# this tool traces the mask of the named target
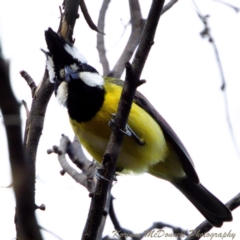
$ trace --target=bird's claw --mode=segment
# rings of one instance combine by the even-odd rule
[[[144,144],[145,146],[145,141],[144,139],[139,137],[130,127],[127,123],[125,129],[126,130],[120,129],[120,131],[129,137],[133,136],[132,137],[136,140],[136,142],[143,146]],[[110,129],[111,127],[112,129],[113,125],[117,125],[116,124],[114,120],[114,117],[117,115],[112,113],[111,115],[113,116],[109,122]]]
[[[96,176],[98,180],[103,180],[109,182],[111,182],[113,179],[113,181],[117,181],[115,173],[114,176],[113,175],[112,179],[109,179],[103,176],[102,173],[103,168],[97,168],[96,171]]]

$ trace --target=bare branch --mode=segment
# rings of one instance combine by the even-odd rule
[[[129,4],[130,10],[131,19],[132,31],[124,50],[119,59],[115,65],[109,76],[114,76],[112,77],[120,78],[124,70],[125,63],[129,61],[133,55],[134,52],[139,43],[140,38],[145,21],[142,18],[142,16],[139,1],[137,0],[129,0]]]
[[[29,119],[30,113],[30,112],[26,102],[23,100],[22,99],[22,103],[26,111],[26,118],[25,127],[24,136],[24,140],[23,145],[25,150],[26,148],[26,143],[29,129],[30,121],[30,117]]]
[[[31,183],[32,179],[31,170],[27,156],[24,153],[22,138],[21,128],[20,109],[20,105],[15,97],[13,92],[11,88],[9,74],[9,63],[3,59],[0,53],[0,74],[1,78],[0,85],[0,107],[3,115],[7,136],[8,142],[8,146],[10,161],[11,168],[13,180],[13,187],[16,200],[16,222],[17,238],[19,239],[32,240],[30,239],[42,240],[42,238],[37,222],[35,215],[34,187]]]
[[[80,7],[86,21],[91,29],[101,34],[105,34],[99,30],[97,26],[96,26],[92,20],[90,14],[89,16],[88,10],[87,8],[84,0],[80,0]]]
[[[134,233],[133,232],[129,230],[122,228],[116,216],[113,204],[113,200],[114,200],[113,196],[111,196],[110,203],[109,215],[113,224],[115,230],[119,238],[119,239],[124,240],[127,238],[123,235],[124,236],[121,236],[122,232],[124,234],[130,235]]]
[[[240,152],[239,147],[236,140],[233,130],[229,112],[228,101],[226,89],[226,82],[222,65],[219,54],[219,52],[213,37],[212,38],[211,32],[209,27],[208,22],[209,15],[205,15],[204,17],[203,13],[202,15],[197,5],[194,0],[193,1],[193,2],[196,8],[196,11],[199,17],[204,25],[204,29],[202,30],[200,34],[203,38],[206,37],[207,37],[209,42],[213,47],[215,55],[219,70],[222,82],[221,90],[223,91],[225,103],[226,118],[228,125],[229,129],[232,139],[234,145],[237,153],[240,158]]]
[[[112,77],[120,78],[124,70],[124,66],[126,62],[130,61],[131,58],[139,42],[140,37],[146,20],[142,19],[142,18],[140,6],[138,0],[129,0],[130,12],[131,17],[132,31],[128,41],[124,50],[122,54],[112,70],[108,75],[108,71],[104,71],[104,75],[114,76]],[[165,5],[162,11],[161,15],[163,14],[171,8],[178,0],[172,0],[167,4]],[[104,46],[101,48],[104,49]]]
[[[22,99],[22,103],[26,111],[26,116],[28,119],[30,112],[26,102],[23,100]]]
[[[34,81],[30,75],[25,71],[20,71],[21,76],[24,78],[31,89],[32,93],[32,98],[34,98],[36,89],[37,89],[37,87]]]
[[[72,37],[73,33],[73,31],[76,20],[79,16],[78,12],[79,6],[79,1],[73,0],[64,0],[63,5],[64,12],[62,13],[61,14],[61,19],[58,31],[60,34],[62,36],[67,39],[71,42],[74,42]]]
[[[13,186],[13,182],[8,185],[6,186],[0,186],[0,188],[12,188]]]
[[[35,165],[37,149],[38,145],[42,132],[44,122],[44,118],[48,102],[53,92],[54,87],[52,83],[48,79],[48,72],[46,68],[45,70],[43,79],[38,87],[38,93],[36,98],[33,98],[29,118],[30,120],[27,127],[27,133],[24,141],[26,149],[26,153],[29,158],[29,163],[32,169],[32,174],[31,172],[32,180],[32,185],[35,186]],[[73,4],[77,1],[70,0],[66,0],[64,3],[65,12],[63,14],[60,22],[59,31],[62,36],[67,37],[70,41],[72,38],[72,31],[74,27],[77,13],[76,6]]]
[[[92,192],[94,190],[96,183],[95,176],[96,168],[96,164],[93,164],[95,163],[89,161],[81,151],[82,150],[76,149],[80,147],[81,147],[80,143],[73,145],[67,136],[63,135],[62,134],[62,138],[61,138],[59,147],[55,146],[54,146],[52,150],[47,151],[49,154],[53,152],[57,153],[59,162],[62,168],[61,175],[68,173],[75,181],[83,186],[88,189],[89,192]],[[66,158],[66,154],[68,154],[70,158],[70,159],[84,172],[80,173],[69,164]],[[76,154],[77,152],[78,156],[77,158]],[[79,156],[82,159],[78,159]]]
[[[152,2],[151,8],[145,25],[141,35],[139,46],[135,55],[132,65],[137,78],[140,78],[140,76],[144,66],[146,60],[152,45],[154,44],[154,38],[158,23],[159,19],[160,19],[161,11],[163,7],[164,1],[157,0]]]
[[[112,196],[111,198],[111,202],[109,214],[111,219],[114,226],[115,231],[114,231],[113,235],[117,237],[122,240],[124,240],[130,237],[133,240],[140,240],[148,236],[149,237],[153,237],[156,232],[152,231],[155,229],[162,229],[166,227],[169,228],[171,228],[176,237],[180,240],[182,237],[186,237],[188,235],[188,231],[182,229],[178,227],[172,226],[172,225],[160,222],[153,223],[152,226],[145,230],[140,233],[133,233],[132,231],[122,228],[117,218],[114,210],[113,203],[114,198]]]
[[[215,1],[223,4],[231,8],[238,13],[239,13],[240,9],[240,8],[228,3],[224,1],[219,0],[215,0]]]
[[[196,240],[201,238],[203,234],[208,232],[214,227],[206,220],[200,224],[196,229],[191,232],[190,236],[185,239],[186,240]],[[226,203],[226,206],[232,211],[236,209],[236,208],[240,206],[240,194],[239,192],[236,196]]]
[[[82,147],[79,141],[75,135],[73,142],[69,142],[68,148],[67,149],[67,153],[69,157],[75,165],[85,173],[85,174],[89,172],[89,168],[96,163],[93,162],[95,161],[90,161],[86,156],[83,151]]]
[[[30,112],[30,117],[31,121],[29,124],[29,130],[25,140],[26,144],[26,152],[30,158],[31,163],[35,163],[37,148],[40,137],[42,133],[43,126],[46,109],[49,100],[52,94],[53,90],[53,84],[50,83],[48,79],[48,72],[45,68],[44,76],[42,81],[38,87],[38,97],[33,99],[33,100]],[[72,34],[76,19],[77,15],[76,4],[75,6],[76,1],[72,0],[65,0],[64,3],[64,8],[65,10],[61,17],[59,28],[59,33],[64,37],[71,41],[72,37]],[[35,164],[33,164],[35,170]]]
[[[104,35],[99,33],[97,33],[97,48],[99,56],[100,62],[102,65],[103,71],[103,75],[105,76],[109,74],[109,64],[106,56],[106,52],[104,40]],[[108,6],[110,2],[110,0],[103,0],[103,2],[100,11],[98,21],[98,28],[103,30],[104,32],[105,21],[105,17]]]
[[[174,4],[178,2],[178,0],[171,0],[165,5],[164,5],[161,15],[162,15],[166,12],[171,8],[172,8]]]
[[[14,189],[16,197],[17,206],[16,211],[16,221],[17,237],[20,239],[31,240],[29,239],[43,240],[39,230],[35,216],[35,166],[37,149],[40,137],[42,132],[46,108],[53,91],[53,84],[49,83],[47,70],[45,69],[44,77],[38,88],[38,93],[37,98],[35,92],[36,90],[34,82],[28,74],[24,74],[26,81],[30,84],[35,97],[33,99],[27,122],[24,141],[25,155],[24,155],[22,147],[21,131],[19,109],[19,104],[16,100],[9,86],[0,88],[5,90],[1,96],[8,100],[8,103],[5,121],[7,131],[9,130],[9,138],[11,138],[9,148],[11,168],[12,168]],[[61,31],[62,36],[66,37],[66,34],[70,38],[75,23],[76,17],[68,23],[69,14],[72,16],[71,11],[76,11],[76,8],[68,7],[68,18],[65,13],[62,16],[61,22],[59,30]],[[77,1],[69,0],[65,1],[66,6],[71,5],[70,3]],[[7,84],[10,86],[8,82],[0,81],[3,84]],[[2,111],[5,112],[4,104]],[[4,78],[3,73],[0,77]],[[14,132],[13,137],[11,132]],[[10,106],[12,103],[12,109]]]
[[[46,208],[45,204],[41,204],[40,206],[36,206],[36,209],[38,209],[42,211],[45,211],[46,209]]]
[[[59,240],[64,240],[57,235],[51,231],[41,226],[39,226],[40,228],[41,229],[47,232],[55,237],[55,238]]]

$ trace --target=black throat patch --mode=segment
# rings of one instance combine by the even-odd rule
[[[104,99],[105,93],[104,88],[98,87],[93,87],[89,86],[82,81],[80,80],[73,80],[68,83],[68,94],[67,105],[68,111],[70,118],[75,120],[78,122],[86,122],[92,119],[100,109],[104,101]]]

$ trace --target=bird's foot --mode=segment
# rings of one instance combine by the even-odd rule
[[[105,169],[101,168],[97,168],[96,171],[96,175],[97,179],[103,180],[109,182],[113,181],[117,181],[117,180],[115,173],[112,178],[113,179],[109,179],[103,176],[102,171]]]
[[[128,124],[126,124],[125,129],[126,130],[120,129],[121,132],[130,137],[133,137],[136,141],[138,143],[143,146],[144,144],[145,146],[145,140],[137,135],[130,127]],[[115,118],[116,114],[112,114],[113,117],[112,118],[109,122],[109,125],[111,129],[112,129],[115,124],[116,126],[116,124],[114,120],[114,116]]]

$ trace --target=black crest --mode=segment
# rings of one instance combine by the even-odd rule
[[[55,67],[61,69],[66,65],[70,65],[74,63],[75,61],[72,55],[67,52],[65,48],[66,44],[67,45],[71,46],[72,45],[65,40],[65,39],[55,32],[50,28],[47,28],[49,29],[45,31],[45,37],[48,48],[52,56]]]

